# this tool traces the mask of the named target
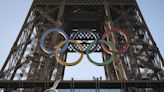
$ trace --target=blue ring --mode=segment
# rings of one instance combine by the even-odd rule
[[[68,36],[64,31],[64,30],[57,28],[53,28],[51,29],[50,29],[42,34],[40,41],[40,45],[43,50],[47,53],[49,54],[53,54],[56,52],[52,49],[50,49],[46,48],[46,46],[44,42],[44,40],[49,33],[53,32],[57,32],[64,36],[66,40],[66,44],[62,47],[64,48],[62,48],[58,51],[59,53],[60,54],[66,50],[68,46],[69,42],[68,39],[69,41]]]

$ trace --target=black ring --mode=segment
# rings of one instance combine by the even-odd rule
[[[82,29],[80,30],[73,34],[74,35],[70,38],[74,40],[75,40],[76,36],[80,33],[85,32],[90,33],[92,35],[94,35],[92,36],[96,39],[94,40],[98,40],[98,38],[95,33],[91,32],[93,31],[84,30],[86,29]],[[72,45],[73,49],[74,50],[78,52],[80,52],[86,54],[86,49],[85,51],[81,51],[74,46],[76,45]],[[95,47],[91,50],[89,50],[89,53],[96,51],[98,46],[98,43],[94,44],[97,46],[93,46]],[[87,45],[87,47],[88,47],[88,46]]]

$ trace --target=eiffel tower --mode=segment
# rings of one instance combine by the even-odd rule
[[[7,58],[0,71],[0,92],[164,92],[164,61],[156,44],[151,35],[138,6],[136,0],[33,0],[33,2],[23,25],[15,42]],[[75,64],[71,63],[61,62],[67,60],[67,54],[70,52],[75,53],[79,52],[81,55],[92,53],[102,53],[103,62],[99,63],[95,62],[90,59],[89,60],[98,67],[104,67],[105,79],[99,78],[93,78],[93,80],[74,80],[73,75],[71,80],[63,80],[65,68],[68,66],[74,67],[73,65],[79,63],[80,59]],[[74,39],[72,42],[67,39]],[[79,43],[74,44],[76,40]],[[63,37],[64,34],[68,35]],[[103,44],[97,44],[99,43],[105,43]],[[110,63],[106,62],[110,60]],[[65,44],[63,47],[64,42],[65,40]],[[104,44],[108,46],[107,48]]]

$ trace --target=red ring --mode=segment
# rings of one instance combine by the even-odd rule
[[[126,40],[125,46],[121,49],[114,51],[113,51],[109,49],[108,48],[105,44],[102,43],[101,45],[103,49],[105,49],[107,51],[109,52],[107,53],[120,54],[124,52],[129,48],[130,42],[130,38],[127,32],[123,30],[119,29],[109,29],[105,32],[104,32],[101,38],[101,40],[104,40],[106,36],[107,36],[109,32],[118,32],[122,35],[123,35]]]

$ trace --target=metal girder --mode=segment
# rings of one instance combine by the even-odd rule
[[[163,89],[164,87],[164,81],[155,81],[151,80],[147,81],[141,80],[136,81],[132,80],[131,82],[131,80],[125,81],[115,81],[99,80],[90,80],[82,81],[78,80],[80,81],[61,81],[58,86],[57,89],[70,89],[70,86],[73,82],[74,86],[74,89],[95,89],[97,84],[101,87],[98,88],[107,89],[121,89],[130,87],[139,88],[154,88]],[[48,86],[50,86],[51,87],[55,81],[5,81],[1,80],[0,83],[0,88],[9,88],[7,87],[15,89],[16,88],[35,88],[39,87],[44,88]]]
[[[53,75],[53,70],[54,72],[56,68],[57,69],[55,76],[56,77],[60,76],[62,75],[57,73],[60,72],[61,74],[61,69],[59,68],[61,65],[55,63],[55,65],[50,65],[56,61],[54,57],[50,58],[47,54],[42,51],[39,44],[39,40],[37,43],[37,47],[36,51],[39,50],[39,53],[44,53],[44,55],[39,54],[38,56],[38,54],[33,56],[33,59],[36,59],[36,61],[39,61],[37,65],[35,62],[32,62],[31,67],[29,73],[29,75],[27,79],[30,80],[49,80],[51,79]],[[48,28],[57,27],[58,27],[58,28],[62,26],[60,23],[63,22],[62,20],[64,9],[64,5],[63,5],[64,3],[59,6],[56,6],[60,8],[59,9],[58,11],[53,11],[55,10],[58,8],[52,8],[50,11],[49,8],[46,8],[46,10],[43,9],[43,10],[36,6],[35,9],[35,11],[40,13],[41,15],[41,16],[42,20],[39,22],[43,23],[41,24],[36,25],[37,31],[41,31],[42,30],[44,31],[48,29]],[[52,41],[56,43],[57,43],[61,40],[63,39],[59,39],[53,38]],[[56,18],[54,18],[54,16],[49,15],[53,12],[54,14],[55,12],[58,17]],[[55,44],[52,44],[48,45],[48,49],[50,46],[50,48]],[[42,32],[38,32],[38,35],[41,35]],[[48,23],[45,22],[45,19],[49,20],[48,21]],[[39,17],[40,15],[36,14],[36,17]],[[47,24],[50,24],[50,26],[47,26]],[[58,35],[52,35],[55,36],[60,36]],[[40,37],[37,38],[40,39]],[[50,6],[45,6],[48,7]],[[54,7],[56,7],[55,5]],[[48,39],[47,41],[49,41]]]
[[[44,12],[42,10],[36,9],[35,10],[41,14],[41,15],[54,24],[56,24],[56,21]]]
[[[111,67],[112,66],[113,69],[109,68],[106,68],[105,71],[108,72],[106,76],[110,76],[111,74],[112,73],[113,76],[111,76],[112,81],[113,80],[125,80],[129,79],[129,76],[125,67],[124,66],[123,60],[121,58],[117,58],[115,61],[114,59],[112,65],[109,66],[104,66],[107,67]],[[107,17],[106,20],[106,25],[111,29],[113,26],[112,27],[111,22],[113,22],[112,16],[111,13],[111,6],[109,6],[106,4],[105,3],[105,8],[104,6],[106,17]],[[116,36],[116,34],[115,36],[112,32],[112,36],[111,40],[112,39],[114,44],[116,45],[114,46],[118,46],[118,40]],[[106,58],[108,57],[109,58],[108,54],[107,56],[106,54],[104,58],[106,62]],[[109,39],[111,38],[107,37],[108,41],[109,41]],[[106,69],[112,69],[110,71],[108,70]],[[108,31],[106,29],[103,30]],[[120,12],[119,10],[118,12]],[[110,72],[112,71],[114,72]]]
[[[73,33],[73,29],[78,29],[83,28],[90,29],[94,29],[96,33],[100,38],[104,30],[104,26],[114,27],[123,29],[128,32],[131,38],[131,43],[129,48],[126,52],[119,55],[121,57],[117,60],[114,60],[114,64],[108,65],[104,67],[106,75],[106,80],[86,81],[63,81],[59,84],[58,89],[66,88],[70,89],[70,83],[73,88],[98,88],[95,86],[100,85],[100,88],[120,88],[124,87],[145,88],[151,87],[162,88],[163,86],[163,81],[152,81],[153,79],[158,80],[163,80],[162,72],[164,74],[160,64],[162,61],[163,65],[164,63],[163,59],[148,29],[140,11],[137,5],[135,0],[35,0],[31,8],[23,26],[5,63],[1,71],[0,77],[4,77],[5,69],[7,72],[9,68],[6,64],[10,64],[10,60],[15,62],[17,68],[14,68],[14,72],[11,79],[15,78],[16,72],[21,66],[22,60],[23,60],[26,49],[31,42],[30,38],[32,34],[31,30],[36,32],[36,37],[35,48],[33,49],[34,53],[28,57],[30,64],[30,69],[28,73],[27,81],[0,81],[0,87],[5,88],[9,87],[18,88],[18,87],[31,88],[35,86],[44,88],[45,86],[50,87],[55,81],[50,81],[54,71],[56,70],[54,80],[64,76],[64,71],[65,67],[59,63],[52,67],[50,61],[54,61],[54,56],[53,58],[49,58],[50,55],[44,52],[41,48],[39,44],[39,40],[43,32],[51,28],[63,28],[70,37]],[[54,46],[62,40],[59,35],[53,34],[48,36],[45,40],[47,48],[54,48]],[[147,78],[142,77],[139,68],[149,68],[155,72]],[[122,39],[120,39],[121,35],[113,35],[112,38],[116,47],[119,47],[119,41],[125,41]],[[67,53],[71,50],[67,50],[61,57],[66,61]],[[103,56],[104,62],[110,56],[103,52]],[[75,39],[78,40],[95,40],[93,39],[87,39]],[[126,81],[112,81],[114,80],[128,80]],[[144,48],[137,49],[138,45]],[[100,48],[99,52],[102,52],[101,45]],[[140,79],[140,81],[129,81],[132,80],[137,80]],[[142,79],[149,79],[146,81],[142,81]],[[90,44],[85,42],[81,44]],[[148,74],[149,72],[144,73]],[[155,64],[158,63],[159,65]]]
[[[121,5],[119,4],[124,5],[128,5],[135,4],[135,0],[38,0],[34,0],[34,4],[37,5],[58,5],[62,3],[64,1],[65,1],[65,4],[68,5],[103,5],[105,1],[106,2],[108,3],[106,4],[115,5]]]
[[[141,73],[138,66],[139,59],[136,57],[144,57],[148,58],[152,56],[151,55],[150,52],[154,54],[157,57],[155,57],[158,61],[153,60],[155,59],[150,59],[147,61],[145,60],[144,62],[149,62],[156,63],[160,64],[158,66],[159,68],[158,71],[151,75],[156,77],[153,78],[159,79],[157,76],[158,76],[158,72],[161,72],[162,69],[160,67],[162,66],[161,63],[163,63],[163,59],[161,56],[161,55],[156,47],[155,43],[151,36],[150,32],[147,27],[142,16],[141,12],[139,12],[139,9],[137,5],[125,5],[121,4],[123,5],[106,5],[106,13],[108,14],[108,18],[107,24],[110,28],[112,27],[121,28],[128,32],[131,38],[132,43],[130,46],[129,50],[122,55],[122,62],[123,66],[129,75],[130,77],[127,79],[142,79]],[[141,55],[141,52],[136,55],[135,54],[135,46],[141,46],[145,47],[141,50],[142,52],[147,54],[144,56]],[[154,72],[158,70],[154,67],[152,67]],[[142,39],[141,41],[142,36],[148,40],[146,40]],[[147,46],[144,46],[145,43],[147,43]],[[138,36],[139,38],[135,38]],[[114,46],[118,46],[117,44]],[[141,62],[143,62],[144,61],[140,61]],[[127,59],[129,60],[124,60]],[[162,76],[164,75],[159,75]],[[115,37],[117,38],[119,37]],[[118,39],[114,39],[116,40]],[[139,40],[140,39],[140,42]],[[129,57],[126,57],[127,56]]]
[[[157,50],[159,57],[160,58],[163,65],[164,67],[164,60],[161,54],[160,53],[160,52],[154,40],[153,39],[153,38],[149,29],[148,26],[147,26],[143,16],[141,12],[137,3],[135,3],[135,4],[137,8],[139,13],[140,13],[141,19],[142,19],[144,24],[145,24],[146,28],[148,31],[147,30],[148,34],[149,35],[154,47],[158,49]]]
[[[17,38],[13,46],[11,51],[6,60],[4,65],[3,66],[1,70],[1,73],[3,73],[12,67],[15,67],[13,66],[14,64],[16,68],[18,66],[19,66],[22,61],[23,63],[23,60],[22,59],[26,50],[26,48],[29,43],[28,41],[29,41],[32,34],[32,31],[34,27],[33,12],[32,13],[33,6],[31,6],[31,7],[28,14],[22,27],[20,33],[19,33]],[[11,75],[9,79],[8,77],[8,79],[12,80],[14,77],[17,70],[17,68],[12,69],[15,70],[9,75]],[[13,64],[10,66],[11,63],[15,63]],[[7,67],[8,64],[8,69]]]

